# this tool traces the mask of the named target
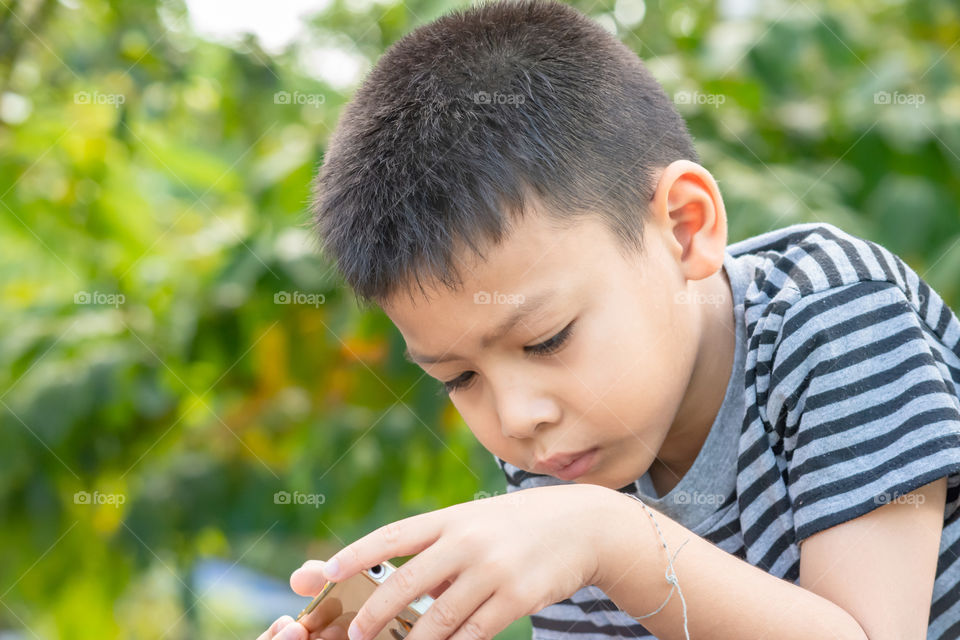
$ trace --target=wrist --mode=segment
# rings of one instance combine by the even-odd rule
[[[622,580],[625,574],[638,567],[647,567],[646,554],[657,551],[660,547],[655,532],[651,535],[652,525],[639,499],[615,490],[608,490],[603,502],[601,521],[603,532],[597,545],[597,570],[592,583],[606,593],[615,585]]]

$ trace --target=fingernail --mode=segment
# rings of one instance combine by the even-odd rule
[[[294,620],[289,616],[284,615],[279,618],[272,623],[270,627],[270,633],[274,634],[278,634],[286,625]]]
[[[299,637],[297,627],[300,626],[298,622],[292,622],[285,626],[275,638],[275,640],[294,640]]]
[[[339,562],[336,558],[333,558],[324,564],[323,573],[328,580],[332,580],[336,578],[338,572],[340,567]],[[355,640],[352,637],[351,640]]]
[[[362,633],[359,628],[355,622],[351,622],[349,627],[347,633],[349,640],[361,640],[362,636]]]

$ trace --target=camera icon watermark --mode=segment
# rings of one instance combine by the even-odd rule
[[[697,505],[704,504],[718,506],[725,500],[726,496],[721,493],[705,493],[697,491],[692,492],[684,490],[678,490],[670,498],[675,504],[682,505]]]
[[[302,292],[298,291],[289,292],[285,291],[279,291],[274,294],[274,304],[289,305],[289,304],[306,305],[314,306],[316,308],[325,303],[325,298],[324,294]]]
[[[871,296],[871,304],[883,305],[898,304],[905,305],[912,308],[912,302],[902,290],[897,287],[891,287]],[[926,295],[917,291],[915,295],[918,305],[921,306],[928,300]]]
[[[515,105],[524,104],[526,96],[523,94],[503,93],[495,91],[494,92],[478,91],[473,94],[473,100],[475,104]]]
[[[74,504],[89,505],[95,505],[104,504],[118,507],[126,502],[126,496],[121,493],[102,493],[98,491],[89,492],[85,491],[79,491],[74,494],[73,498]]]
[[[275,104],[283,104],[320,106],[325,103],[325,95],[321,93],[303,93],[299,91],[290,92],[286,91],[279,91],[274,93],[273,100]]]
[[[307,505],[316,508],[325,503],[325,494],[320,493],[314,494],[297,491],[292,492],[284,491],[276,491],[273,498],[274,504],[283,505]]]
[[[685,291],[677,291],[674,296],[674,304],[690,304],[720,306],[726,301],[726,297],[722,294],[706,294],[697,292]]]
[[[516,491],[503,493],[499,492],[488,492],[484,490],[480,490],[475,493],[472,500],[480,500],[499,496],[503,496],[503,501],[512,506],[518,506],[524,502],[524,497],[521,495],[523,491]]]
[[[524,294],[509,294],[496,291],[492,292],[482,291],[475,292],[473,297],[475,304],[507,304],[517,306],[521,305],[525,300]]]
[[[725,94],[718,94],[706,93],[695,91],[679,91],[674,94],[674,101],[676,104],[691,105],[706,105],[716,108],[725,103],[726,99]]]
[[[885,91],[874,92],[873,101],[875,105],[907,105],[916,108],[925,103],[926,98],[924,93],[902,93],[898,91],[891,92]]]
[[[108,104],[117,107],[125,103],[126,99],[125,94],[115,93],[102,93],[98,91],[79,91],[74,94],[73,98],[74,104]]]
[[[888,492],[884,492],[874,497],[874,503],[880,505],[895,503],[898,504],[910,504],[918,506],[925,502],[925,496],[921,494],[915,494],[911,493],[895,496],[892,495]]]
[[[79,291],[74,294],[74,304],[83,305],[110,305],[116,308],[125,303],[125,298],[124,294],[116,293],[107,293],[96,291],[91,292],[85,291]]]

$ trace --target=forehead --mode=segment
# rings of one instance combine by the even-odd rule
[[[471,349],[480,346],[480,336],[496,333],[518,308],[537,306],[539,313],[546,313],[591,283],[597,269],[610,269],[619,258],[613,237],[597,216],[582,216],[573,221],[560,224],[542,214],[529,212],[515,221],[501,243],[484,247],[482,257],[467,251],[456,252],[455,262],[462,279],[462,286],[454,291],[438,285],[426,287],[426,295],[417,290],[411,295],[397,294],[381,306],[404,336],[410,351],[431,353],[438,347],[449,348],[453,342],[467,343]]]

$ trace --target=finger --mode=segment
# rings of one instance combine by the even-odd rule
[[[311,632],[310,640],[347,640],[347,629],[351,621],[356,614],[356,611],[348,611],[340,615],[333,620],[325,627],[316,631]]]
[[[469,579],[470,574],[465,574],[458,577],[415,623],[406,640],[446,639],[451,637],[464,622],[470,619],[476,610],[494,594],[497,585],[493,583],[485,587]]]
[[[281,628],[293,621],[293,618],[285,614],[273,622],[268,629],[258,636],[257,640],[271,640]]]
[[[290,623],[282,627],[279,632],[274,638],[274,640],[307,640],[309,635],[307,629],[297,621],[291,621]]]
[[[335,554],[326,564],[323,575],[329,580],[344,581],[362,570],[376,565],[387,559],[416,554],[433,544],[439,537],[445,520],[449,513],[448,508],[416,515],[384,525],[359,539]]]
[[[444,581],[459,569],[459,564],[447,554],[433,548],[416,556],[401,566],[380,585],[376,589],[373,595],[366,600],[360,608],[351,626],[356,627],[360,635],[351,637],[355,639],[371,640],[395,617],[410,603]]]
[[[529,614],[531,608],[523,606],[529,600],[508,595],[501,591],[496,593],[479,606],[460,626],[454,634],[448,636],[448,640],[475,640],[479,638],[493,638],[513,622]]]
[[[331,625],[318,632],[314,640],[349,640],[345,626],[341,625]]]
[[[309,596],[314,596],[319,593],[327,581],[323,573],[323,569],[326,563],[318,560],[307,560],[302,566],[294,571],[290,577],[290,585],[293,591],[300,595]]]
[[[328,625],[336,618],[341,615],[343,608],[340,597],[327,596],[315,609],[298,621],[310,632],[322,629]]]

